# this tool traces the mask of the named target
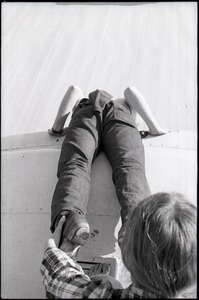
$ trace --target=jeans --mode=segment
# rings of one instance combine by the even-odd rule
[[[53,196],[51,208],[51,230],[54,231],[55,223],[56,218],[69,210],[75,210],[85,215],[86,213],[90,190],[91,170],[92,163],[100,151],[104,151],[112,167],[113,172],[112,176],[116,191],[117,196],[121,207],[121,213],[122,223],[127,217],[129,208],[132,207],[141,200],[150,195],[150,191],[145,173],[145,162],[144,149],[139,131],[137,129],[130,113],[124,106],[111,100],[112,96],[105,92],[105,98],[97,99],[98,92],[104,92],[97,90],[89,95],[89,99],[83,98],[75,110],[68,128],[67,128],[60,155],[57,174],[58,180]]]

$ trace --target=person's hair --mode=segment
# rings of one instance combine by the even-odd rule
[[[197,270],[197,265],[196,261],[197,257],[196,220],[196,207],[185,198],[185,196],[179,193],[156,193],[141,201],[131,212],[127,222],[123,245],[122,246],[122,256],[124,264],[130,272],[133,280],[141,287],[155,294],[159,293],[163,297],[168,298],[174,296],[181,289],[192,284],[196,280]]]

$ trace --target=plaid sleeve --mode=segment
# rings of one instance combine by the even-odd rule
[[[64,252],[57,248],[50,248],[46,250],[41,264],[40,271],[43,277],[43,283],[45,287],[46,294],[52,296],[56,298],[101,298],[110,298],[113,292],[112,286],[110,282],[103,282],[103,280],[93,281],[85,274],[81,266],[79,265],[71,258]]]

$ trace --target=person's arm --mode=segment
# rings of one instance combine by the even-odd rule
[[[44,248],[44,256],[41,264],[40,271],[43,277],[43,283],[45,286],[46,294],[49,296],[53,296],[59,298],[94,298],[106,298],[112,295],[113,291],[112,284],[108,281],[103,278],[96,279],[91,280],[84,272],[82,268],[73,258],[75,255],[78,248],[71,244],[65,245],[65,248],[68,253],[63,252],[62,250],[58,249],[57,245],[59,244],[63,223],[65,222],[65,218],[63,216],[54,232],[51,236],[46,242]]]
[[[83,97],[83,94],[80,88],[74,85],[71,85],[67,90],[62,100],[59,108],[57,114],[56,118],[53,125],[52,130],[54,132],[61,132],[63,129],[65,122],[71,111],[73,111],[79,102]]]
[[[100,279],[109,281],[112,285],[114,289],[123,289],[123,288],[120,282],[114,278],[114,277],[110,275],[110,265],[106,263],[99,263],[91,267],[87,274],[90,278],[92,280],[100,280]]]
[[[72,298],[75,296],[82,298],[84,294],[84,289],[88,286],[91,281],[89,277],[85,275],[80,265],[79,265],[71,258],[65,253],[61,250],[56,247],[50,247],[45,251],[40,270],[43,277],[43,283],[45,287],[46,293],[47,293],[59,298]]]
[[[126,88],[124,92],[124,96],[127,103],[132,114],[134,113],[138,113],[145,122],[147,125],[149,129],[149,133],[152,135],[162,135],[170,131],[168,129],[160,127],[151,110],[143,95],[133,86]]]

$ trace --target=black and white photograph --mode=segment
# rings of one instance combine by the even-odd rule
[[[197,299],[197,91],[197,41],[198,5],[197,1],[161,2],[5,2],[1,3],[1,295],[1,299],[72,299],[76,298],[105,299],[150,298]]]

